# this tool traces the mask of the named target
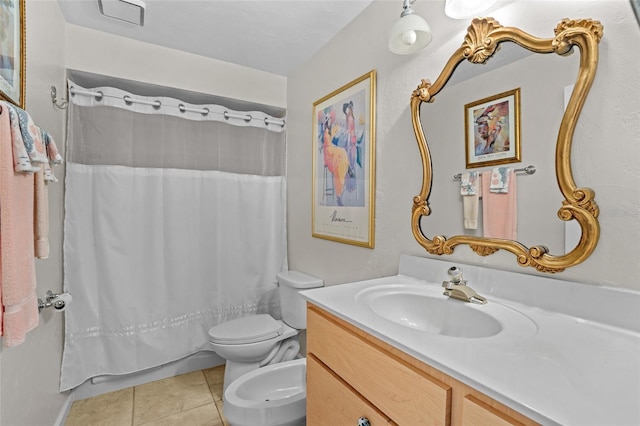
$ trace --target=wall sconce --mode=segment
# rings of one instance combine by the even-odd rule
[[[445,7],[445,14],[449,17],[455,19],[465,19],[477,16],[483,12],[494,6],[497,0],[446,0]]]
[[[411,5],[417,0],[404,0],[403,5],[403,10],[398,21],[392,27],[390,31],[388,48],[394,53],[399,54],[411,54],[417,52],[427,46],[431,41],[432,37],[432,33],[430,28],[426,21],[412,10]]]

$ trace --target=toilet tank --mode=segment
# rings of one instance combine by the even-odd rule
[[[306,329],[306,301],[300,294],[300,292],[309,289],[323,286],[323,280],[298,271],[286,271],[275,274],[279,285],[279,292],[281,307],[282,320],[289,326],[299,330]]]

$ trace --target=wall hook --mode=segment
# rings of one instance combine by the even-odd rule
[[[66,99],[62,99],[58,102],[57,95],[57,90],[55,86],[51,86],[51,90],[50,93],[52,102],[54,106],[60,109],[66,109],[68,105],[68,101]]]

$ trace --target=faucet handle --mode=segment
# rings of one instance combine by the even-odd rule
[[[452,285],[464,285],[467,283],[466,282],[463,278],[463,273],[462,269],[456,266],[452,266],[447,272],[448,274]]]
[[[456,283],[462,281],[463,272],[462,269],[456,266],[453,266],[448,269],[447,273],[449,277],[451,282]]]
[[[444,288],[448,290],[451,290],[453,287],[454,283],[450,281],[443,281],[442,286]]]

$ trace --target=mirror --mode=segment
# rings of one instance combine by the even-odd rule
[[[535,173],[530,175],[523,171],[518,172],[510,188],[516,183],[517,206],[511,213],[515,219],[517,233],[503,236],[520,242],[528,246],[541,242],[553,253],[565,253],[565,223],[557,218],[556,211],[564,197],[557,188],[555,172],[555,141],[564,110],[565,87],[572,85],[579,66],[579,54],[567,56],[535,54],[511,41],[500,44],[500,50],[486,65],[480,66],[464,61],[457,68],[452,77],[438,95],[435,102],[422,104],[420,115],[424,131],[434,163],[432,173],[432,187],[429,199],[430,205],[434,207],[428,219],[421,220],[421,228],[428,234],[428,230],[437,230],[440,235],[490,236],[483,230],[484,209],[482,205],[485,199],[475,199],[477,220],[476,229],[468,229],[463,220],[463,211],[470,198],[461,196],[461,181],[453,176],[466,172],[490,173],[492,167],[503,166],[519,170],[534,165]],[[514,89],[519,91],[520,146],[521,161],[503,164],[483,164],[467,169],[466,162],[465,116],[464,105]],[[504,57],[511,60],[480,74],[495,60]],[[503,121],[501,129],[508,130],[508,116]],[[469,75],[464,79],[460,77],[463,72]],[[475,137],[478,142],[483,141],[480,137]],[[479,128],[472,123],[472,129]]]
[[[461,47],[455,51],[434,83],[424,80],[413,93],[411,99],[412,122],[422,160],[423,175],[421,192],[413,199],[412,232],[419,244],[432,254],[451,254],[457,245],[467,245],[479,255],[486,256],[502,249],[515,254],[519,265],[533,267],[542,272],[558,272],[582,262],[593,252],[599,237],[598,208],[593,190],[575,185],[571,169],[571,145],[577,121],[594,78],[598,60],[598,46],[603,29],[599,22],[590,19],[574,20],[565,19],[557,25],[554,38],[538,38],[512,27],[504,27],[492,18],[477,18],[472,21]],[[463,108],[470,100],[464,97],[469,91],[464,84],[489,84],[507,79],[497,77],[495,68],[487,65],[513,55],[524,58],[520,63],[544,60],[540,77],[534,86],[523,82],[526,97],[541,96],[561,96],[565,86],[574,83],[565,111],[530,106],[522,99],[522,114],[527,114],[527,119],[545,113],[549,115],[534,119],[537,125],[529,125],[528,137],[522,141],[522,163],[506,164],[487,162],[486,166],[500,165],[519,169],[527,166],[533,155],[527,155],[527,144],[537,144],[536,152],[542,152],[535,184],[526,181],[529,177],[516,178],[521,188],[518,203],[529,216],[519,217],[519,236],[525,235],[527,240],[547,237],[543,244],[527,246],[516,240],[483,237],[480,232],[458,231],[462,233],[448,238],[443,233],[428,239],[426,230],[452,220],[438,220],[438,215],[450,216],[452,209],[462,212],[460,199],[460,183],[453,180],[454,175],[465,170],[465,125],[458,123],[463,115]],[[529,199],[528,185],[543,189],[544,198],[555,197],[560,207],[553,222],[559,225],[550,229],[535,229],[535,217],[553,214],[534,208],[541,203]],[[581,234],[574,248],[560,248],[552,236],[564,233],[564,222],[575,221],[580,228]],[[460,155],[442,159],[442,146],[459,145]],[[510,69],[506,74],[517,81],[518,72]],[[476,81],[482,72],[491,78]],[[576,45],[580,54],[570,56]],[[431,202],[439,213],[432,215]],[[450,127],[450,133],[442,132],[442,127]],[[432,143],[429,147],[423,126]],[[478,166],[469,163],[467,157],[466,168]],[[577,69],[577,77],[567,69]],[[437,159],[433,168],[432,157]],[[502,90],[521,88],[514,86]],[[423,103],[427,106],[421,114]]]

